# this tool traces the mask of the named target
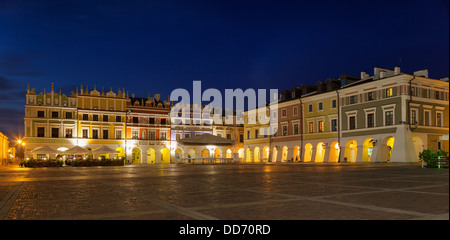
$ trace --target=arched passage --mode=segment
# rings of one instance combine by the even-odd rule
[[[294,145],[293,156],[293,161],[295,162],[299,162],[300,160],[300,149],[298,145],[296,145],[295,147]]]
[[[239,160],[241,163],[243,161],[245,156],[244,155],[244,150],[245,149],[241,148],[238,150]]]
[[[117,151],[119,151],[119,153],[115,153],[115,158],[117,158],[117,159],[125,157],[125,150],[121,147],[116,148]]]
[[[286,146],[284,146],[282,150],[282,155],[281,162],[285,162],[287,161],[288,147]]]
[[[178,147],[175,151],[175,158],[177,161],[181,161],[181,158],[183,158],[183,153],[181,149],[179,148]]]
[[[233,158],[233,153],[231,149],[227,149],[226,154],[226,158]]]
[[[270,148],[268,146],[264,146],[262,154],[262,158],[266,161],[268,161],[270,152]]]
[[[373,141],[375,141],[371,138],[367,138],[364,142],[363,144],[362,161],[363,162],[369,162],[371,161],[373,146]]]
[[[325,154],[325,144],[322,142],[321,142],[317,144],[316,151],[315,160],[313,161],[318,162],[323,162]]]
[[[338,142],[332,142],[330,148],[329,162],[338,162],[339,160],[339,156],[340,148]]]
[[[347,141],[346,146],[345,144],[345,149],[344,158],[345,158],[347,162],[356,162],[357,152],[357,143],[354,139]]]
[[[381,148],[382,156],[382,161],[385,162],[390,162],[391,154],[394,147],[394,142],[395,138],[393,136],[389,136],[385,138],[384,138],[382,142]]]
[[[260,162],[260,149],[259,147],[255,147],[254,152],[254,162]]]
[[[156,163],[156,153],[155,149],[151,148],[148,148],[147,151],[147,163],[152,164]]]
[[[221,156],[221,152],[220,149],[216,148],[214,152],[214,157],[216,162],[220,161]]]
[[[161,149],[161,163],[170,163],[170,150],[166,148],[162,148],[164,149]]]
[[[207,159],[205,158],[210,158],[210,153],[208,149],[203,149],[202,152],[202,158]]]
[[[136,147],[132,149],[132,163],[135,164],[141,164],[141,150],[138,148]]]
[[[305,146],[304,162],[310,162],[312,157],[312,144],[308,143]]]

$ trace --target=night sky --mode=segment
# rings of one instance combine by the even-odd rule
[[[81,84],[109,91],[111,86],[115,92],[120,87],[143,98],[159,92],[165,100],[174,88],[184,88],[192,92],[192,80],[202,80],[202,89],[213,88],[223,91],[227,88],[286,89],[304,84],[311,84],[344,74],[359,76],[361,71],[366,71],[372,75],[374,66],[389,68],[400,66],[403,73],[428,68],[430,78],[441,78],[449,75],[449,4],[448,0],[436,1],[218,1],[165,1],[67,1],[63,0],[47,1],[0,0],[0,130],[12,139],[23,135],[25,94],[28,82],[38,92],[50,91],[52,81],[58,93],[59,89],[68,94]]]

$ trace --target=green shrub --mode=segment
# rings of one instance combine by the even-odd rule
[[[423,151],[419,153],[419,159],[422,161],[427,163],[427,167],[437,167],[437,162],[438,156],[443,157],[447,157],[448,153],[442,149],[438,151],[436,151],[432,149],[424,149]]]

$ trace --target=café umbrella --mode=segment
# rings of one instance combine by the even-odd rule
[[[79,146],[75,146],[71,148],[65,151],[64,150],[64,154],[75,155],[92,154],[92,152],[91,151],[86,149]]]
[[[45,147],[40,147],[33,150],[32,151],[33,154],[59,154],[60,152],[48,146],[43,146]]]
[[[92,151],[93,154],[110,154],[119,153],[119,151],[114,149],[112,149],[106,146],[103,146],[97,149]]]

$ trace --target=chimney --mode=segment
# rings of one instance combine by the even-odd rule
[[[396,75],[400,74],[400,67],[398,66],[397,65],[394,69],[394,75]]]
[[[382,70],[381,72],[380,70],[380,78],[384,78],[386,76],[386,72]]]
[[[364,71],[361,71],[361,80],[365,79],[369,77],[369,74]]]
[[[424,69],[424,70],[415,71],[413,74],[413,75],[418,76],[419,76],[423,77],[428,78],[428,69]]]

